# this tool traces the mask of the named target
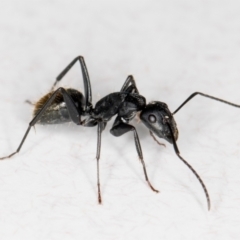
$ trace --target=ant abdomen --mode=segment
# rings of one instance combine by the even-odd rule
[[[59,92],[51,104],[42,115],[40,119],[39,119],[37,123],[42,125],[53,124],[60,124],[70,122],[72,121],[68,112],[68,110],[62,94]],[[67,88],[69,89],[65,89],[69,95],[70,95],[74,102],[79,112],[83,112],[85,101],[83,94],[75,89]],[[35,117],[53,94],[53,91],[51,91],[38,100],[34,105],[33,116]]]

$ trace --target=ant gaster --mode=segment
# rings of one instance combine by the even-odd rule
[[[97,165],[97,174],[98,202],[101,203],[100,179],[99,174],[99,164],[101,145],[101,135],[106,126],[107,122],[111,120],[112,117],[117,115],[110,131],[113,136],[120,136],[128,132],[133,132],[135,144],[138,155],[143,167],[145,178],[149,186],[154,192],[158,192],[149,181],[144,161],[139,138],[135,127],[128,123],[140,112],[140,118],[145,125],[150,131],[151,136],[158,142],[154,135],[167,141],[173,145],[176,155],[182,160],[198,179],[204,191],[207,201],[209,211],[210,209],[210,198],[206,187],[199,175],[187,161],[182,158],[176,142],[178,138],[178,130],[173,115],[179,111],[187,102],[197,95],[199,95],[228,104],[236,107],[240,106],[215,97],[198,92],[192,93],[172,114],[164,102],[154,101],[147,104],[144,97],[140,95],[133,77],[129,75],[120,91],[109,94],[98,101],[94,108],[92,105],[92,96],[91,85],[86,65],[83,57],[79,56],[74,59],[58,76],[50,92],[41,98],[35,105],[33,114],[34,116],[16,151],[5,157],[0,158],[2,160],[11,157],[19,152],[31,128],[36,124],[58,124],[72,121],[76,124],[86,127],[92,127],[97,125],[97,151],[96,155]],[[80,92],[74,89],[61,87],[54,91],[54,88],[57,84],[73,66],[78,60],[82,71],[84,87],[84,95]]]

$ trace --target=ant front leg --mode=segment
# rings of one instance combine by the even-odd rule
[[[143,161],[143,156],[139,139],[137,132],[134,126],[131,125],[123,122],[120,116],[118,116],[115,121],[111,130],[110,129],[111,134],[117,137],[122,135],[130,131],[132,131],[134,135],[134,139],[136,148],[138,155],[143,167],[145,178],[150,188],[155,192],[160,192],[154,188],[153,187],[150,182],[148,178],[147,172],[144,160]]]
[[[162,143],[160,143],[154,135],[152,131],[149,131],[150,134],[154,140],[158,145],[166,147],[166,145]]]
[[[119,91],[121,92],[134,93],[139,94],[139,91],[136,85],[136,83],[133,76],[131,75],[129,75],[123,85],[121,90]],[[154,140],[159,145],[166,147],[165,144],[161,143],[155,138],[154,134],[150,131],[150,135]]]
[[[26,131],[16,151],[9,155],[5,157],[0,158],[0,160],[4,160],[4,159],[12,157],[14,155],[19,152],[22,146],[26,139],[31,128],[32,127],[38,122],[44,113],[52,103],[55,99],[56,96],[60,93],[62,94],[70,117],[72,121],[78,125],[80,125],[81,121],[81,114],[78,110],[72,98],[64,88],[58,88],[47,101],[43,107],[39,111],[33,119],[29,124],[29,126]]]

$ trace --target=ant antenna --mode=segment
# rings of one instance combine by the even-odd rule
[[[175,140],[173,132],[169,123],[167,122],[168,127],[170,131],[170,132],[173,142],[174,149],[176,154],[183,162],[193,173],[199,181],[204,191],[207,201],[208,206],[208,210],[210,210],[211,206],[210,202],[210,198],[206,187],[204,183],[198,174],[189,163],[185,160],[184,160],[180,154],[180,152],[177,145],[176,140]]]
[[[197,95],[201,95],[202,96],[208,98],[224,103],[235,107],[240,108],[240,105],[235,104],[222,99],[211,96],[200,92],[196,92],[192,94],[176,109],[172,114],[172,115],[176,114],[184,105],[194,97]]]

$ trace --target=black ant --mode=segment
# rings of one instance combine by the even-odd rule
[[[92,102],[92,98],[91,85],[86,65],[83,57],[79,56],[74,59],[58,76],[50,92],[41,98],[36,104],[33,112],[34,116],[16,151],[5,157],[0,158],[2,160],[11,157],[19,152],[30,130],[36,123],[41,124],[58,124],[72,121],[76,124],[86,127],[92,127],[97,125],[97,151],[96,155],[97,163],[97,175],[98,197],[98,203],[102,202],[101,197],[99,171],[99,164],[101,145],[101,134],[112,117],[116,115],[116,118],[110,131],[113,136],[120,136],[130,131],[133,132],[135,144],[138,155],[143,167],[145,178],[149,186],[154,192],[158,192],[149,181],[137,132],[134,126],[128,123],[140,112],[140,118],[149,130],[155,141],[158,141],[153,134],[166,140],[173,145],[176,155],[182,160],[198,179],[204,191],[208,205],[208,210],[210,210],[210,198],[206,187],[199,175],[187,161],[182,158],[176,142],[178,138],[178,131],[176,123],[173,116],[189,101],[197,95],[199,95],[231,105],[235,107],[240,107],[240,106],[212,96],[198,92],[192,93],[172,114],[169,110],[167,104],[158,101],[154,101],[147,104],[145,98],[139,94],[133,75],[128,76],[120,91],[112,93],[99,100],[93,109]],[[74,89],[61,87],[54,91],[54,88],[57,84],[73,66],[78,60],[82,71],[84,87],[84,95],[80,92]]]

